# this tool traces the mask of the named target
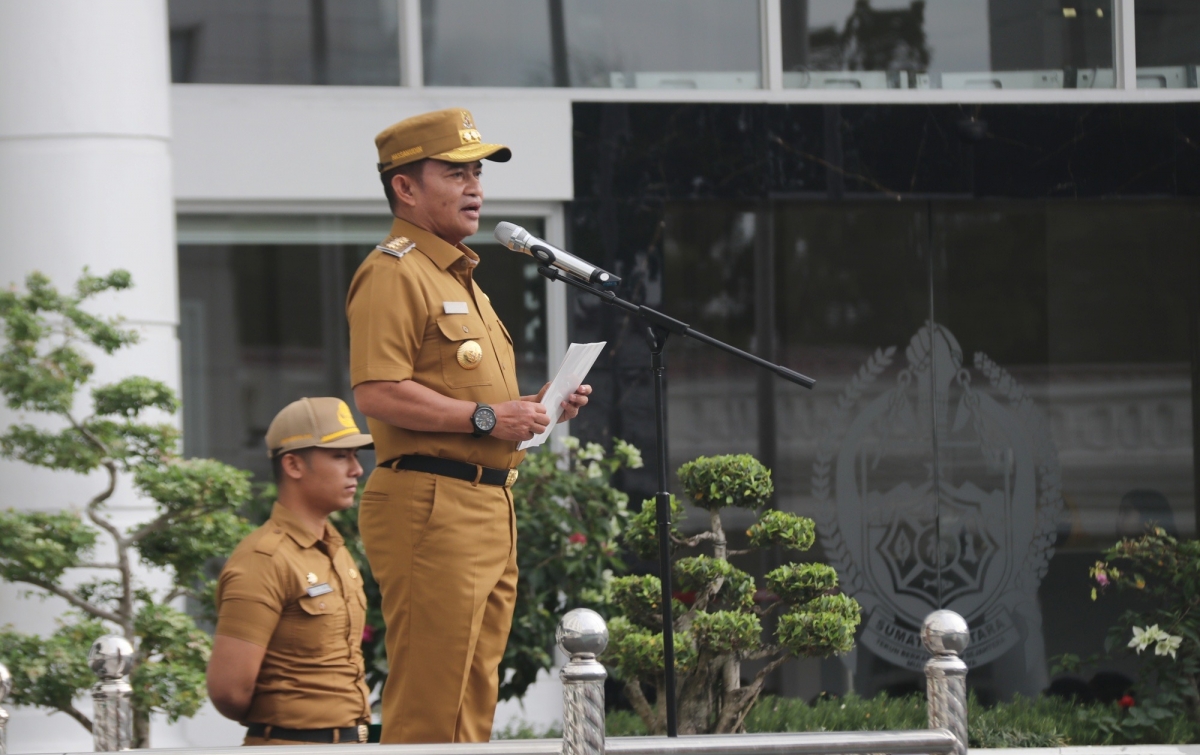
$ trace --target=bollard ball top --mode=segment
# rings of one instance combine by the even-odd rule
[[[93,644],[89,652],[88,659],[89,666],[94,673],[103,680],[114,680],[128,675],[132,669],[134,658],[134,650],[129,641],[123,637],[116,635],[106,635],[97,639]]]
[[[3,702],[11,691],[12,687],[12,678],[10,672],[4,664],[0,663],[0,702]]]
[[[560,648],[569,656],[584,653],[599,655],[608,645],[608,629],[604,620],[597,612],[584,608],[578,608],[570,611],[563,616],[556,630],[556,640]]]
[[[930,613],[923,623],[921,635],[925,648],[934,655],[961,654],[969,644],[969,629],[966,620],[956,612],[943,609]]]

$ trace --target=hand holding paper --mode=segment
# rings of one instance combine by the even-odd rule
[[[584,344],[571,344],[557,373],[539,403],[546,409],[551,420],[545,431],[518,446],[518,451],[538,446],[545,442],[563,411],[561,404],[579,388],[606,342]]]

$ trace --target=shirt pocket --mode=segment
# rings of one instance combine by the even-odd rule
[[[335,592],[314,597],[304,596],[297,601],[298,610],[294,613],[290,637],[292,650],[313,654],[323,655],[345,647],[347,642],[348,620],[347,607],[343,598]]]
[[[443,315],[437,318],[443,376],[446,386],[450,388],[462,388],[491,385],[491,375],[495,366],[486,364],[489,359],[494,359],[493,355],[489,354],[487,331],[478,315],[473,314]],[[467,369],[461,366],[458,360],[458,352],[465,342],[474,340],[478,345],[483,359],[472,369]]]

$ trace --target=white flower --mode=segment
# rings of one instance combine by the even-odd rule
[[[644,467],[644,463],[641,452],[637,447],[620,439],[614,439],[614,455],[621,459],[624,464],[632,469],[638,469]]]
[[[563,436],[561,443],[562,442],[563,447],[569,450],[574,450],[579,447],[579,440],[576,436]]]
[[[1164,632],[1155,624],[1143,629],[1136,626],[1132,627],[1133,637],[1126,647],[1135,648],[1139,654],[1149,646],[1169,636]]]
[[[1163,633],[1155,647],[1155,654],[1160,656],[1169,654],[1174,660],[1176,657],[1176,652],[1182,642],[1182,637]]]
[[[602,471],[599,465],[596,461],[591,461],[587,467],[586,476],[590,479],[600,478],[602,475]]]
[[[586,447],[578,452],[578,455],[581,460],[586,460],[599,461],[604,459],[605,453],[603,448],[600,444],[593,442],[589,442]]]

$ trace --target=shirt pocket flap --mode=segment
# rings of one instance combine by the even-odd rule
[[[444,315],[437,318],[437,323],[440,330],[447,339],[454,342],[472,339],[484,338],[487,332],[479,318],[474,315],[460,315]]]
[[[327,615],[335,613],[340,604],[335,600],[331,599],[333,595],[322,595],[314,597],[307,596],[302,598],[298,601],[300,607],[306,614],[314,616]]]

